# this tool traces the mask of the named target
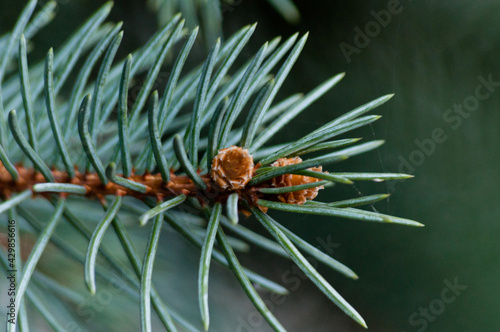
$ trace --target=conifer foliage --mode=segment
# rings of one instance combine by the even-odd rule
[[[232,270],[248,297],[275,331],[286,330],[267,308],[254,285],[266,291],[287,294],[284,287],[243,267],[235,254],[235,238],[225,235],[228,231],[242,241],[292,260],[329,299],[360,325],[367,326],[362,317],[316,270],[305,257],[305,253],[349,278],[358,278],[351,269],[309,244],[271,217],[273,209],[299,214],[322,215],[373,222],[420,226],[419,222],[358,208],[384,199],[389,195],[379,194],[331,202],[316,201],[319,190],[349,185],[356,181],[406,179],[409,175],[393,173],[329,173],[327,166],[379,147],[383,141],[358,142],[358,138],[345,136],[351,131],[376,121],[380,116],[366,114],[388,101],[392,95],[380,97],[334,119],[296,141],[278,145],[267,145],[273,136],[340,81],[345,74],[337,74],[309,92],[277,100],[277,95],[305,44],[307,37],[296,34],[286,39],[277,38],[265,43],[247,62],[234,69],[237,59],[256,29],[255,25],[244,27],[223,43],[217,38],[203,63],[193,69],[184,66],[198,35],[198,28],[187,30],[180,15],[174,16],[141,48],[118,60],[117,53],[123,38],[122,24],[105,22],[113,4],[107,3],[88,19],[59,48],[48,50],[45,60],[39,63],[28,63],[28,52],[33,36],[54,18],[55,2],[49,2],[37,11],[37,0],[30,0],[13,28],[0,39],[0,213],[30,225],[37,239],[31,251],[22,256],[17,232],[16,257],[17,283],[15,324],[7,323],[7,331],[26,328],[30,318],[25,304],[28,300],[55,330],[64,330],[51,312],[45,309],[32,285],[40,258],[50,242],[84,266],[83,278],[91,294],[96,294],[96,276],[110,280],[112,271],[118,272],[130,293],[140,296],[140,318],[142,331],[152,331],[151,316],[154,310],[168,331],[209,329],[208,285],[211,262],[215,261]],[[176,312],[173,304],[161,298],[152,277],[162,227],[170,227],[200,250],[198,285],[200,323],[189,322]],[[152,228],[144,257],[140,257],[127,230],[119,215],[122,209],[135,212],[137,223]],[[90,229],[73,210],[70,203],[96,199],[103,207],[96,229]],[[132,268],[125,267],[103,248],[105,232],[115,232]],[[57,226],[66,223],[89,244],[83,253],[57,236]],[[31,207],[31,201],[43,198],[53,206],[52,217],[42,219]],[[156,79],[167,61],[172,61],[167,84],[162,91],[154,90]],[[187,218],[178,218],[180,211],[194,219],[205,218],[199,233],[193,233]],[[271,238],[261,236],[241,224],[261,223]],[[0,261],[4,270],[11,270],[6,246],[1,246]],[[139,76],[143,81],[135,96],[129,95],[132,84]],[[62,290],[54,288],[55,300]],[[238,119],[243,120],[243,126],[237,127]]]

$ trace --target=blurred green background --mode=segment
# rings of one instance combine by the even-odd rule
[[[384,116],[372,126],[358,131],[358,137],[384,139],[387,143],[379,149],[335,166],[338,171],[411,172],[416,178],[396,183],[359,183],[356,187],[340,186],[319,195],[321,200],[344,199],[362,194],[391,193],[389,201],[375,205],[379,211],[420,221],[427,227],[419,229],[316,217],[300,217],[275,214],[277,219],[319,248],[326,240],[333,256],[353,269],[361,278],[357,281],[348,280],[326,269],[318,268],[339,292],[362,314],[372,332],[401,331],[500,331],[500,245],[500,83],[479,89],[490,94],[480,100],[475,97],[477,88],[485,80],[500,82],[500,2],[494,0],[432,1],[294,1],[302,15],[299,23],[291,26],[265,1],[242,0],[223,11],[223,32],[227,36],[248,23],[259,22],[257,30],[243,56],[249,57],[261,44],[277,35],[288,36],[297,31],[310,33],[308,43],[282,90],[282,95],[308,91],[336,73],[346,72],[346,76],[340,84],[300,116],[278,137],[283,142],[295,139],[354,107],[387,93],[395,93],[395,98],[375,112]],[[290,263],[252,248],[251,254],[241,256],[243,262],[273,279],[294,288],[288,298],[272,299],[267,295],[263,296],[275,304],[272,310],[290,331],[362,331],[307,281],[303,280]],[[218,268],[211,279],[218,291],[214,298],[215,331],[268,331],[229,273]],[[124,20],[125,39],[121,49],[124,54],[144,42],[156,29],[155,15],[146,9],[142,0],[116,1],[112,20]],[[99,6],[100,1],[60,1],[59,17],[37,39],[37,51],[42,56],[50,46],[58,45],[80,21]],[[160,272],[172,284],[194,289],[185,293],[174,289],[166,293],[176,298],[182,311],[197,316],[195,285],[197,253],[193,251],[173,268]],[[24,2],[1,0],[0,31],[11,27]],[[166,259],[174,259],[167,242],[162,248]],[[182,241],[176,245],[177,252],[191,250]],[[446,291],[455,282],[468,288]],[[198,48],[200,58],[206,53],[201,43]],[[148,235],[137,232],[138,239]]]
[[[499,239],[500,223],[500,92],[498,84],[490,96],[476,105],[473,98],[481,76],[500,83],[499,55],[500,51],[500,3],[496,1],[402,1],[388,23],[377,32],[374,14],[389,8],[395,1],[295,1],[303,17],[299,26],[289,26],[264,4],[244,4],[225,17],[228,29],[255,20],[265,12],[269,18],[259,20],[259,31],[268,38],[277,34],[287,35],[297,30],[311,32],[306,48],[286,87],[291,91],[305,91],[337,72],[346,72],[346,77],[335,89],[293,123],[294,127],[282,134],[285,141],[319,126],[324,121],[382,94],[394,92],[396,97],[376,112],[384,117],[361,135],[366,138],[386,139],[387,143],[379,150],[340,164],[341,170],[412,172],[417,177],[400,183],[357,185],[363,194],[381,191],[393,194],[388,202],[376,206],[381,211],[421,221],[427,226],[421,230],[321,218],[293,220],[286,223],[302,234],[307,234],[312,243],[331,234],[332,240],[340,245],[333,254],[360,274],[360,280],[353,282],[332,274],[329,279],[364,316],[371,331],[500,331],[500,285]],[[332,313],[336,310],[320,296],[311,296],[314,287],[304,287],[293,308],[294,331],[358,331],[362,329]],[[456,277],[459,284],[467,286],[456,299],[442,308],[440,301],[446,280],[453,282]],[[346,43],[356,47],[357,28],[367,34],[370,43],[358,39],[358,51],[346,59],[340,45]],[[327,191],[337,198],[355,194],[355,189],[338,187],[339,192]],[[436,129],[443,131],[438,143],[429,143]],[[463,116],[453,110],[465,103]],[[411,170],[401,164],[403,159],[410,163]],[[430,310],[427,319],[421,308]],[[286,318],[286,308],[278,311]],[[313,322],[320,326],[311,329]]]

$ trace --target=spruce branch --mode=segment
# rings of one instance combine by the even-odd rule
[[[16,298],[19,326],[25,329],[30,318],[23,300],[24,296],[35,306],[49,325],[58,330],[63,324],[43,306],[46,294],[60,301],[75,297],[63,286],[40,290],[36,283],[41,278],[36,268],[49,243],[84,267],[83,279],[93,295],[100,280],[120,279],[130,301],[139,300],[141,331],[152,331],[152,308],[156,311],[165,329],[175,332],[178,327],[191,331],[209,328],[209,273],[212,259],[232,271],[250,300],[274,330],[285,331],[285,327],[272,315],[253,284],[260,285],[264,290],[281,294],[288,293],[284,287],[242,266],[235,253],[247,250],[251,244],[296,263],[327,297],[360,325],[366,327],[363,317],[306,261],[301,251],[351,279],[359,278],[351,269],[305,241],[272,218],[267,209],[420,227],[421,223],[358,208],[388,198],[385,193],[328,202],[314,201],[320,189],[352,185],[356,181],[402,180],[412,176],[396,173],[326,172],[323,167],[378,148],[384,141],[359,142],[359,138],[335,138],[377,121],[381,116],[365,114],[386,103],[393,95],[382,96],[334,119],[296,141],[273,146],[265,146],[292,120],[342,80],[345,74],[337,74],[306,94],[296,94],[279,101],[274,101],[305,45],[308,35],[294,35],[283,41],[279,37],[267,42],[246,62],[237,61],[256,28],[255,24],[241,29],[224,42],[217,39],[202,65],[185,69],[186,61],[193,51],[199,28],[187,31],[180,15],[175,15],[141,48],[121,60],[116,59],[123,37],[122,24],[104,24],[112,4],[106,4],[82,24],[62,46],[49,49],[45,61],[29,65],[27,40],[34,40],[37,28],[50,22],[53,4],[49,3],[33,16],[37,1],[33,0],[28,3],[11,33],[0,40],[5,50],[0,57],[0,211],[29,225],[21,230],[35,234],[39,238],[25,263]],[[198,302],[201,324],[192,323],[181,315],[163,298],[152,280],[163,221],[173,230],[201,251],[198,269]],[[136,250],[127,226],[120,219],[120,212],[131,210],[140,226],[153,219],[150,236],[145,248]],[[105,208],[95,226],[87,226],[70,205],[96,200]],[[104,238],[111,224],[130,266],[124,266],[110,251]],[[61,222],[68,224],[72,232],[87,243],[85,252],[58,233],[56,227]],[[153,86],[170,55],[173,59],[173,67],[164,91],[160,94]],[[39,197],[49,202],[50,220],[46,221],[30,207]],[[269,239],[244,226],[256,220],[273,236]],[[289,1],[273,0],[272,4],[284,12],[293,13]],[[140,74],[146,78],[136,97],[129,94]],[[180,53],[174,55],[175,45],[182,43]],[[314,157],[302,160],[299,156],[315,153]],[[0,261],[5,265],[5,252],[1,250]],[[6,72],[7,65],[18,70]],[[191,113],[181,113],[192,105]],[[246,119],[240,127],[238,119]],[[137,252],[146,252],[142,259]]]

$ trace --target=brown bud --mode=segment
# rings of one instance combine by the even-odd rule
[[[211,170],[211,178],[222,190],[232,190],[243,189],[252,178],[254,167],[253,157],[249,154],[248,150],[235,146],[231,146],[231,147],[220,150],[217,155],[213,160]]]
[[[319,186],[313,188],[287,193],[280,194],[277,196],[279,200],[285,203],[303,205],[307,199],[312,200],[318,195],[319,189],[323,189],[323,186]],[[295,186],[315,182],[322,181],[319,179],[302,175],[290,174],[286,174],[273,178],[271,182],[272,187],[282,187]],[[292,164],[301,163],[302,159],[298,157],[292,158],[281,158],[274,162],[271,166],[280,167]],[[309,168],[309,170],[322,172],[322,166]]]

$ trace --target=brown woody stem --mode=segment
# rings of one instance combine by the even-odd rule
[[[126,179],[145,185],[150,188],[146,193],[140,193],[111,182],[105,185],[101,181],[96,173],[81,173],[76,170],[75,175],[72,179],[65,171],[51,170],[56,183],[62,183],[80,185],[87,189],[85,196],[92,198],[102,199],[107,195],[132,196],[143,200],[145,196],[154,197],[161,201],[170,196],[176,196],[182,194],[190,196],[197,196],[200,194],[193,183],[187,176],[181,175],[176,175],[171,171],[171,180],[167,183],[164,182],[160,174],[154,174],[146,173],[142,175],[132,175]],[[15,166],[19,176],[18,180],[13,180],[11,176],[0,162],[0,194],[4,199],[8,198],[14,193],[21,192],[27,189],[31,189],[36,184],[47,182],[41,173],[37,172],[32,168],[26,168],[21,165]],[[202,179],[210,188],[212,184],[209,175],[201,175]],[[37,195],[45,196],[49,193],[33,193]]]

